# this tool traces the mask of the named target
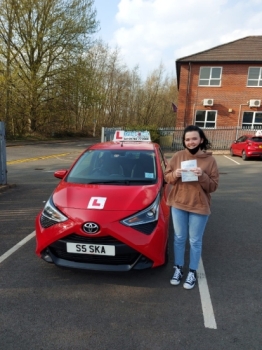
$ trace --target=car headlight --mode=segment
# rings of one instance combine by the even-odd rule
[[[54,221],[57,223],[63,222],[69,219],[59,211],[55,206],[52,200],[52,198],[48,198],[50,199],[47,201],[42,213],[43,216],[52,221]]]
[[[131,226],[140,225],[156,221],[158,220],[159,212],[159,210],[160,194],[159,193],[152,205],[142,211],[139,212],[121,221],[121,223],[127,226]]]

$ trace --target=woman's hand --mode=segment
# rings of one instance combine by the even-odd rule
[[[202,176],[203,172],[201,168],[198,167],[190,170],[197,176]]]
[[[181,169],[175,169],[177,170],[173,171],[173,176],[176,177],[181,177],[182,170],[183,171],[185,170]]]
[[[174,179],[176,177],[181,177],[182,172],[191,171],[197,176],[202,176],[203,172],[201,168],[197,167],[198,168],[190,169],[191,170],[185,169],[181,169],[179,168],[173,171],[173,175]]]

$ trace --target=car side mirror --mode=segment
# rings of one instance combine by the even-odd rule
[[[66,175],[68,172],[68,170],[64,169],[63,170],[59,170],[54,173],[54,177],[58,178],[59,179],[63,179]]]

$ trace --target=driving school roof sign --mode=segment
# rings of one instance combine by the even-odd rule
[[[151,139],[149,131],[131,131],[117,130],[115,133],[113,141],[144,141],[151,141]]]

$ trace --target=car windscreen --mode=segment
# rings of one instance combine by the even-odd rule
[[[70,183],[91,184],[111,184],[128,185],[151,184],[157,182],[157,175],[155,153],[154,151],[134,150],[87,150],[78,160],[67,176],[65,180]]]

